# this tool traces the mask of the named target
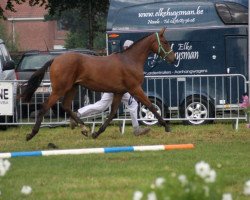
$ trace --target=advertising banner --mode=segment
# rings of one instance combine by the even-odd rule
[[[14,106],[13,103],[13,95],[13,83],[5,82],[0,82],[0,116],[3,115],[13,115]]]

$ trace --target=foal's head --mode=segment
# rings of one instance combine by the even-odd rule
[[[166,60],[170,63],[176,62],[175,61],[176,59],[175,54],[171,48],[171,47],[169,43],[165,38],[164,35],[164,33],[166,29],[167,28],[163,28],[160,32],[156,32],[154,36],[155,37],[155,41],[154,41],[152,46],[154,53],[157,53],[162,59]]]

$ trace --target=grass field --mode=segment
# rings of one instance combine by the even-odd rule
[[[0,199],[13,200],[25,199],[44,200],[72,200],[76,199],[103,200],[123,200],[132,199],[133,192],[136,190],[147,190],[154,179],[167,173],[171,170],[179,174],[181,173],[188,174],[193,173],[195,164],[199,161],[203,160],[209,163],[216,171],[218,175],[218,179],[222,180],[226,192],[231,192],[234,200],[245,200],[249,199],[242,194],[244,182],[250,179],[250,130],[246,128],[244,123],[240,124],[239,131],[232,130],[232,124],[220,123],[202,126],[185,126],[178,124],[172,125],[172,134],[166,134],[161,127],[153,126],[149,135],[136,137],[131,134],[132,130],[131,126],[126,127],[124,136],[118,132],[118,126],[112,125],[96,140],[85,138],[80,134],[80,129],[72,130],[68,127],[48,128],[42,128],[37,136],[27,143],[24,136],[31,130],[31,126],[15,127],[0,132],[0,152],[43,150],[48,149],[48,143],[54,143],[61,149],[69,149],[93,147],[102,147],[144,145],[170,144],[191,143],[195,144],[196,148],[192,150],[179,150],[169,151],[104,154],[76,155],[41,157],[32,157],[12,158],[8,160],[11,162],[11,168],[6,175],[0,178]],[[20,191],[23,185],[28,185],[32,187],[32,193],[25,197]]]

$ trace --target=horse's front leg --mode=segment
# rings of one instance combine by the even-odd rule
[[[37,119],[35,124],[33,128],[31,133],[26,135],[26,141],[28,141],[32,139],[39,131],[41,123],[43,119],[43,117],[49,109],[50,108],[56,103],[59,98],[59,96],[52,93],[49,97],[47,101],[43,103],[42,109],[40,109],[37,115]]]
[[[102,125],[96,133],[95,131],[92,135],[92,139],[93,137],[94,139],[98,137],[101,133],[105,131],[106,127],[107,127],[114,117],[117,111],[121,101],[123,94],[114,94],[112,103],[111,108],[111,110],[110,115],[109,115],[107,120]]]
[[[148,98],[144,93],[144,92],[141,87],[136,88],[135,90],[131,91],[131,94],[139,101],[149,109],[154,115],[158,120],[159,124],[165,127],[165,131],[168,132],[172,131],[170,129],[169,121],[167,121],[163,120],[163,119],[159,114],[151,102]]]

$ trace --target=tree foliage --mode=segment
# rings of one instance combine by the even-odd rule
[[[94,48],[94,38],[105,32],[105,24],[104,27],[102,22],[105,18],[109,4],[109,0],[50,0],[8,0],[5,8],[0,7],[0,18],[5,18],[4,11],[8,10],[16,13],[15,6],[17,4],[21,4],[25,2],[30,4],[30,6],[44,6],[48,11],[49,16],[47,16],[47,20],[51,19],[62,20],[66,25],[66,23],[70,24],[69,29],[72,34],[71,39],[81,35],[82,33],[87,34],[87,38],[88,48]]]
[[[7,2],[4,8],[1,5],[0,8],[0,18],[6,19],[5,18],[4,11],[7,10],[14,12],[16,12],[15,8],[15,4],[18,4],[19,5],[25,2],[27,1],[26,0],[7,0]],[[46,2],[46,0],[28,0],[27,2],[29,2],[30,6],[33,6],[37,5],[41,6],[45,5],[46,4],[46,7],[47,9],[48,7],[48,3],[47,5]]]
[[[0,22],[0,38],[3,39],[3,40],[10,51],[16,51],[18,50],[18,46],[17,43],[13,43],[12,39],[8,37],[8,35],[5,27],[3,23]]]

